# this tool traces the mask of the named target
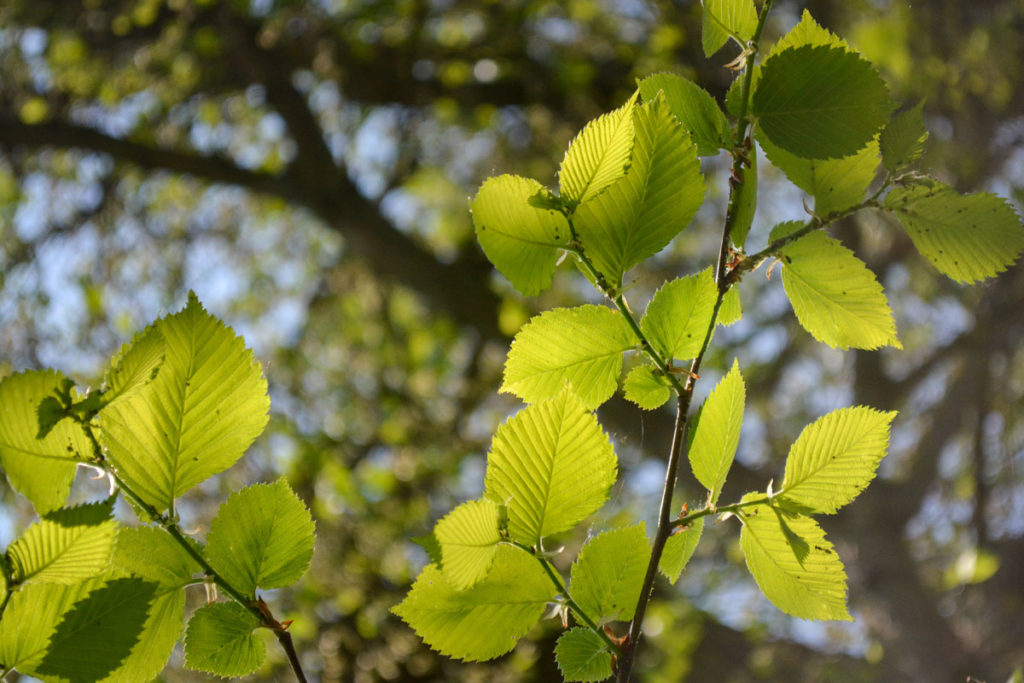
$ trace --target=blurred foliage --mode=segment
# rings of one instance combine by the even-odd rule
[[[0,373],[49,365],[98,381],[102,363],[136,327],[180,305],[189,287],[254,346],[270,381],[274,420],[250,458],[202,488],[182,511],[187,528],[205,527],[224,493],[283,472],[313,509],[319,534],[312,572],[299,589],[272,597],[290,617],[308,672],[322,680],[547,681],[557,675],[548,654],[561,625],[550,619],[512,654],[492,664],[466,666],[437,656],[389,613],[427,557],[409,538],[426,533],[441,512],[479,492],[490,433],[517,405],[496,393],[508,337],[536,309],[579,302],[586,288],[563,272],[541,300],[520,300],[498,276],[483,276],[465,201],[486,175],[511,172],[552,181],[561,150],[583,122],[628,98],[636,78],[667,69],[697,80],[721,101],[731,78],[729,50],[702,58],[699,3],[661,0],[316,0],[6,0],[0,14]],[[905,352],[841,353],[816,344],[798,328],[777,281],[751,276],[741,286],[746,319],[717,338],[703,387],[711,387],[736,355],[744,359],[750,405],[739,457],[747,475],[732,484],[760,488],[778,469],[799,427],[829,409],[856,402],[902,411],[877,491],[827,527],[850,568],[854,626],[807,626],[772,610],[745,577],[733,535],[714,527],[678,587],[660,586],[645,629],[652,644],[640,659],[644,680],[803,680],[1005,680],[1024,660],[1024,348],[1024,269],[1018,266],[982,287],[964,289],[942,278],[876,215],[843,224],[838,232],[879,274],[892,300]],[[932,137],[924,163],[961,191],[993,190],[1020,202],[1024,195],[1024,6],[1017,0],[906,2],[777,1],[767,38],[781,36],[805,8],[880,65],[898,102],[922,102]],[[601,412],[625,467],[605,521],[652,513],[669,419],[613,403]],[[696,271],[711,259],[724,211],[727,167],[722,157],[704,161],[711,199],[690,230],[643,271],[629,273],[636,302],[667,276]],[[772,223],[801,215],[800,194],[765,164],[751,247],[763,244]],[[29,523],[27,506],[4,488],[0,543]],[[199,680],[178,659],[165,674],[169,681]],[[285,676],[286,663],[277,658],[260,673],[267,680]]]

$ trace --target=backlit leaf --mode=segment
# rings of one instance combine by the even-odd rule
[[[839,47],[805,45],[786,49],[768,58],[762,66],[760,79],[752,100],[752,108],[762,130],[771,142],[796,156],[818,159],[840,158],[854,154],[871,140],[888,118],[891,104],[886,86],[872,65],[855,53]]]
[[[588,628],[575,627],[563,633],[559,637],[555,650],[556,661],[564,680],[588,682],[604,681],[612,676],[612,655],[603,639]]]
[[[622,315],[606,306],[586,305],[568,309],[564,308],[549,310],[534,318],[517,333],[507,358],[501,391],[515,394],[530,404],[557,395],[568,380],[588,410],[596,408],[614,394],[621,370],[623,352],[635,346],[638,342]]]
[[[931,186],[918,185],[894,188],[884,199],[885,208],[894,212],[919,251],[943,273],[954,280],[969,283],[994,276],[1015,262],[1024,247],[1024,229],[1014,208],[1002,198],[986,193],[962,195],[946,185],[936,183]]]
[[[635,109],[634,117],[636,136],[632,164],[627,174],[597,198],[580,206],[576,212],[574,223],[586,253],[596,267],[612,285],[619,285],[625,271],[661,250],[689,224],[703,200],[705,188],[694,144],[671,114],[663,99],[657,98]]]
[[[695,357],[699,351],[711,320],[718,291],[709,268],[700,273],[670,281],[661,287],[654,295],[641,322],[641,328],[656,350],[666,359],[687,359]]]
[[[698,424],[694,430],[693,441],[688,453],[691,466],[697,480],[708,490],[711,503],[716,504],[734,458],[739,441],[745,402],[745,386],[736,360],[732,368],[710,394],[704,403]]]
[[[811,232],[779,250],[783,285],[800,323],[814,338],[838,349],[858,348],[873,349],[887,345],[901,348],[891,310],[882,288],[873,274],[862,261],[840,243],[821,232]],[[777,225],[772,234],[773,241],[800,224],[793,223]]]
[[[738,193],[733,210],[727,215],[730,239],[733,244],[742,249],[751,228],[756,211],[758,186],[757,155],[755,151],[750,151],[748,158],[749,163],[742,166],[739,172],[740,183],[737,190]]]
[[[70,508],[60,509],[43,516],[40,521],[28,527],[20,538],[11,544],[7,552],[12,580],[19,583],[40,582],[73,584],[98,575],[109,565],[117,531],[117,524],[111,517],[112,503],[96,503]]]
[[[712,96],[705,90],[691,81],[675,74],[663,72],[651,75],[639,81],[638,85],[645,102],[653,102],[660,91],[671,112],[690,134],[697,146],[699,156],[710,156],[715,154],[721,149],[728,149],[732,143],[728,121]]]
[[[207,605],[196,610],[189,621],[185,641],[185,664],[190,669],[208,672],[223,677],[236,677],[248,675],[260,667],[265,657],[265,644],[254,632],[260,622],[254,614],[236,602],[223,602]]]
[[[29,371],[12,375],[0,382],[0,462],[12,487],[30,500],[40,514],[59,508],[65,503],[79,461],[85,460],[92,455],[91,445],[79,424],[68,418],[57,421],[43,438],[37,438],[39,433],[38,409],[45,399],[52,399],[71,382],[60,373],[52,370],[41,371]]]
[[[887,452],[890,425],[896,412],[880,412],[867,407],[859,406],[836,410],[820,418],[805,428],[792,446],[787,458],[784,479],[776,497],[783,504],[788,504],[807,512],[833,513],[839,508],[853,500],[874,478],[878,465]]]
[[[129,396],[153,380],[164,360],[166,352],[164,337],[156,327],[149,327],[135,336],[130,343],[125,344],[113,358],[107,371],[105,380],[106,390],[103,398],[106,404]]]
[[[550,287],[561,247],[567,246],[571,237],[568,224],[564,216],[552,207],[540,206],[536,198],[544,196],[544,188],[534,180],[512,175],[503,175],[486,179],[470,204],[477,238],[488,259],[511,283],[518,291],[527,296],[536,295]]]
[[[105,407],[98,415],[103,441],[120,476],[145,501],[160,511],[172,508],[174,499],[200,482],[234,464],[263,429],[268,419],[269,402],[266,381],[253,355],[231,329],[206,312],[192,293],[184,310],[153,323],[166,341],[166,357],[156,377],[130,395]]]
[[[98,579],[74,584],[31,583],[12,593],[0,619],[0,661],[8,670],[15,669],[23,673],[33,673],[45,655],[57,625],[74,604],[103,584]]]
[[[703,0],[702,31],[702,47],[706,56],[710,57],[723,47],[731,36],[735,36],[742,43],[752,38],[756,29],[758,17],[753,0]]]
[[[603,115],[587,124],[571,143],[562,162],[559,173],[561,197],[571,208],[595,198],[625,174],[630,165],[634,141],[633,110],[640,91],[636,91],[622,107]]]
[[[706,517],[701,517],[687,528],[681,528],[667,539],[659,564],[659,571],[673,584],[677,581],[696,549],[702,534]]]
[[[498,550],[493,567],[487,578],[465,591],[457,591],[449,585],[436,565],[428,565],[418,577],[405,599],[391,611],[401,618],[432,648],[445,655],[468,661],[489,660],[508,652],[539,620],[548,602],[553,599],[553,587],[548,577],[537,561],[523,550],[502,544]]]
[[[740,544],[748,569],[767,598],[783,612],[804,619],[852,620],[846,608],[846,575],[841,561],[819,525],[810,517],[766,505],[756,505],[742,510],[743,525],[740,537]],[[749,493],[740,502],[745,502],[764,494]]]
[[[295,583],[307,569],[313,554],[314,526],[309,511],[283,478],[269,484],[255,484],[231,495],[221,506],[210,527],[205,550],[206,558],[218,573],[237,589],[247,595],[252,595],[257,587],[268,589],[284,587]]]
[[[624,383],[625,398],[635,403],[640,407],[646,410],[654,410],[665,404],[671,397],[672,391],[666,379],[655,376],[650,366],[642,365],[632,369],[627,376]]]
[[[529,406],[503,424],[495,434],[489,456],[485,480],[486,497],[498,504],[507,504],[510,535],[517,541],[530,545],[536,544],[544,537],[570,529],[602,506],[616,477],[617,461],[609,439],[593,416],[567,386],[558,396]]]
[[[468,589],[485,578],[490,570],[501,539],[498,523],[498,508],[492,501],[484,499],[464,502],[437,523],[434,533],[441,547],[443,576],[456,591]]]
[[[643,522],[633,526],[606,531],[588,540],[571,569],[570,595],[588,617],[600,625],[613,621],[629,621],[635,613],[643,581],[651,553]]]

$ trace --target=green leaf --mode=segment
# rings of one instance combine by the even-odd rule
[[[552,598],[552,586],[546,574],[537,561],[524,551],[503,544],[499,549],[492,569],[487,578],[466,591],[457,591],[449,585],[436,565],[428,565],[417,579],[403,602],[391,610],[402,619],[432,648],[445,655],[468,661],[479,661],[493,659],[511,650],[519,638],[526,634],[539,620],[547,604]]]
[[[122,527],[119,531],[113,561],[113,568],[157,583],[163,588],[181,588],[202,581],[201,575],[203,570],[196,560],[186,551],[165,531],[156,527]],[[200,550],[196,543],[196,551]]]
[[[776,498],[782,504],[791,506],[806,512],[834,513],[837,509],[850,502],[869,484],[887,450],[890,425],[897,412],[880,412],[867,407],[859,406],[836,410],[818,419],[804,429],[791,448],[786,463],[784,479]]]
[[[46,654],[52,637],[58,623],[74,604],[102,584],[96,580],[69,585],[44,583],[32,583],[12,592],[0,619],[0,661],[7,670],[16,669],[21,672],[31,674]]]
[[[265,657],[265,644],[254,632],[260,625],[259,619],[246,608],[235,602],[223,602],[207,605],[196,610],[189,621],[185,641],[185,664],[190,669],[208,672],[223,677],[238,677],[247,675],[259,668]]]
[[[743,524],[740,539],[740,545],[748,568],[763,593],[777,607],[787,614],[806,619],[852,620],[846,608],[846,576],[842,563],[823,531],[811,517],[765,505],[755,505],[743,510],[741,517]],[[749,493],[740,502],[747,502],[764,494]]]
[[[544,537],[570,529],[602,506],[616,477],[617,460],[608,437],[601,429],[594,414],[590,413],[567,386],[558,396],[529,406],[499,427],[493,441],[485,478],[486,497],[494,502],[507,505],[511,538],[528,545],[534,545]]]
[[[630,165],[634,142],[633,110],[640,91],[636,91],[623,106],[588,123],[571,143],[562,162],[559,173],[561,197],[570,209],[598,196],[617,180],[624,176]]]
[[[618,287],[625,271],[664,248],[692,219],[703,200],[705,188],[694,144],[672,116],[664,100],[659,98],[635,109],[634,117],[636,136],[632,164],[627,174],[599,197],[577,208],[574,223],[586,253],[596,268],[612,284]]]
[[[809,11],[805,9],[802,14],[801,19],[793,28],[773,45],[767,56],[771,57],[789,48],[808,46],[823,46],[841,48],[851,52],[855,52],[846,42],[833,33],[824,28],[814,20]]]
[[[992,277],[1014,263],[1024,246],[1024,230],[1015,209],[1001,197],[986,193],[962,195],[949,186],[936,183],[931,187],[918,185],[894,188],[885,198],[884,207],[895,214],[920,252],[943,273],[956,281],[968,283]]]
[[[814,198],[814,211],[816,215],[824,217],[855,205],[864,200],[868,188],[877,173],[879,149],[877,141],[873,140],[857,153],[847,157],[823,160],[802,158],[789,153],[773,144],[762,135],[760,141],[770,161],[784,172],[791,181]]]
[[[148,327],[134,337],[130,343],[124,344],[112,360],[105,377],[106,391],[103,397],[105,403],[109,404],[119,399],[127,398],[155,379],[167,353],[164,337],[156,327]]]
[[[622,365],[622,353],[639,343],[623,316],[606,306],[585,305],[569,309],[564,308],[549,310],[534,318],[517,333],[507,358],[501,391],[514,394],[530,404],[557,395],[568,380],[588,409],[597,408],[615,392]]]
[[[431,532],[422,536],[415,537],[411,537],[410,540],[424,549],[432,563],[440,565],[442,561],[441,547],[432,529]]]
[[[651,549],[646,536],[644,522],[632,526],[606,531],[588,540],[571,569],[570,595],[588,617],[600,625],[613,621],[629,621],[634,615],[651,553]]]
[[[231,495],[221,506],[210,527],[205,550],[206,558],[218,573],[238,590],[252,596],[256,588],[272,589],[288,586],[299,580],[308,567],[313,554],[314,538],[314,525],[308,509],[282,478],[270,484],[255,484]]]
[[[177,642],[181,637],[184,623],[185,601],[185,591],[181,589],[164,589],[158,589],[150,606],[147,620],[140,630],[138,642],[132,647],[129,654],[110,675],[103,679],[104,683],[136,683],[140,681],[150,681],[157,677],[167,663]]]
[[[117,529],[116,523],[111,517],[113,501],[57,510],[44,516],[39,522],[30,526],[8,549],[7,556],[10,564],[12,581],[18,583],[39,582],[73,584],[98,575],[106,568],[110,561]]]
[[[742,166],[739,172],[740,181],[734,210],[730,212],[727,217],[730,239],[738,248],[743,249],[756,212],[758,184],[757,165],[757,153],[752,150],[749,154],[748,159],[749,163]]]
[[[753,0],[703,0],[704,8],[702,18],[702,46],[706,57],[710,57],[723,47],[730,37],[737,38],[741,45],[752,38],[757,26],[758,19]]]
[[[887,120],[891,105],[887,88],[873,66],[855,53],[838,47],[808,45],[784,50],[765,60],[752,103],[760,127],[771,142],[794,155],[817,159],[839,158],[854,154],[870,141]]]
[[[112,571],[122,574],[131,574],[155,583],[158,587],[150,608],[148,618],[131,653],[105,681],[112,683],[129,683],[151,680],[157,676],[166,664],[183,630],[185,611],[185,586],[200,582],[202,570],[196,561],[164,530],[154,527],[123,528],[119,530]]]
[[[650,366],[642,365],[632,369],[627,376],[624,383],[625,398],[635,403],[644,410],[654,410],[660,407],[671,398],[671,389],[667,381],[661,377],[655,376]]]
[[[602,638],[588,628],[575,627],[559,635],[555,650],[556,661],[564,680],[589,682],[604,681],[612,676],[612,656]]]
[[[166,358],[155,379],[101,410],[98,417],[102,437],[114,467],[136,494],[159,511],[173,509],[174,499],[200,482],[234,464],[263,429],[268,419],[269,403],[266,381],[253,355],[231,329],[206,312],[192,292],[184,310],[155,322],[154,326],[166,340]]]
[[[695,357],[699,351],[711,320],[718,291],[709,268],[700,273],[670,281],[656,291],[641,322],[641,329],[657,351],[666,359],[687,359]]]
[[[704,526],[705,518],[701,517],[688,527],[679,529],[667,539],[659,565],[659,570],[673,585],[677,582],[683,570],[694,553],[700,540]]]
[[[696,144],[700,156],[713,156],[721,149],[727,149],[731,146],[730,127],[727,119],[712,96],[705,90],[691,81],[675,74],[663,72],[648,76],[638,82],[639,89],[646,103],[655,101],[659,92],[663,94],[665,101],[671,112],[689,133]]]
[[[924,152],[924,146],[929,135],[923,120],[923,102],[910,109],[895,115],[881,133],[880,138],[880,145],[883,163],[887,171],[894,172],[908,166],[920,158]]]
[[[817,340],[839,349],[857,348],[874,349],[886,345],[901,348],[891,310],[882,288],[873,274],[862,261],[840,243],[821,232],[812,232],[780,249],[778,255],[782,265],[782,281],[800,324]],[[800,224],[788,223],[776,227],[772,233],[772,241]]]
[[[44,371],[29,371],[12,375],[0,382],[0,462],[11,486],[28,499],[40,514],[62,507],[67,498],[77,466],[76,462],[88,459],[92,453],[90,443],[80,425],[69,418],[57,421],[43,438],[37,438],[39,431],[38,411],[41,403],[48,398],[54,399],[71,382],[59,372],[48,370]]]
[[[742,307],[738,288],[734,285],[725,293],[718,315],[717,321],[719,325],[728,326],[739,321],[742,317]]]
[[[745,402],[745,385],[739,369],[738,363],[735,359],[732,368],[709,395],[703,406],[700,419],[694,431],[693,443],[689,451],[689,458],[695,477],[709,492],[709,501],[716,504],[732,463],[739,441]]]
[[[560,249],[568,245],[571,235],[567,219],[551,206],[541,206],[534,198],[544,197],[545,189],[534,180],[512,175],[503,175],[486,179],[470,205],[477,238],[488,259],[522,295],[532,296],[550,288]]]
[[[49,681],[75,681],[103,679],[116,670],[128,656],[138,641],[156,589],[155,584],[134,578],[123,578],[110,581],[91,591],[64,613],[49,637],[45,654],[30,669],[22,668],[23,673],[31,673]]]
[[[456,590],[468,589],[486,577],[491,568],[501,537],[499,530],[497,505],[488,499],[468,501],[458,506],[436,524],[434,534],[441,548],[444,579]]]

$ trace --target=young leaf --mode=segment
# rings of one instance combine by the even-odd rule
[[[661,287],[654,295],[641,322],[641,329],[658,352],[666,359],[687,359],[695,357],[699,351],[712,317],[717,291],[710,268],[700,273],[670,281]]]
[[[185,590],[179,589],[158,588],[150,605],[147,619],[139,631],[138,639],[128,655],[107,677],[103,679],[104,683],[132,683],[136,681],[150,681],[157,677],[166,665],[177,642],[181,637],[184,623],[185,605]]]
[[[406,598],[392,610],[414,630],[430,647],[445,655],[468,661],[481,661],[495,658],[511,650],[519,638],[526,634],[539,620],[548,601],[552,600],[552,586],[546,574],[537,561],[522,550],[503,544],[498,549],[493,568],[485,579],[466,591],[457,591],[449,585],[436,565],[428,565],[416,580]]]
[[[207,534],[206,558],[222,577],[246,595],[253,595],[257,587],[268,589],[284,587],[295,583],[307,569],[313,554],[314,538],[314,525],[307,508],[282,477],[273,483],[252,485],[230,496],[221,506]]]
[[[624,176],[629,167],[634,143],[633,109],[640,91],[636,91],[623,106],[588,123],[571,143],[562,162],[559,173],[561,197],[571,209],[598,196],[617,180]]]
[[[83,461],[92,456],[90,443],[80,425],[70,419],[58,420],[43,438],[38,438],[39,426],[38,410],[43,400],[54,397],[70,381],[59,372],[47,370],[25,372],[12,375],[0,382],[0,462],[12,487],[30,500],[40,514],[59,508],[65,503],[77,466],[75,460]]]
[[[698,149],[698,156],[713,156],[721,149],[728,149],[731,145],[729,123],[713,97],[705,90],[691,81],[675,74],[663,72],[651,75],[639,81],[638,85],[643,98],[647,103],[655,101],[660,91],[671,112],[690,134]]]
[[[888,302],[880,284],[865,264],[839,242],[820,232],[813,232],[783,247],[779,252],[782,267],[782,281],[800,324],[817,340],[839,349],[857,348],[874,349],[887,344],[902,349]],[[799,224],[787,223],[776,226],[772,233],[773,241]]]
[[[867,407],[859,406],[833,411],[806,427],[791,447],[786,463],[784,479],[776,499],[783,505],[789,505],[806,512],[832,513],[855,498],[874,478],[877,467],[887,450],[890,425],[897,412],[880,412]]]
[[[483,499],[464,502],[437,523],[434,533],[441,547],[443,576],[455,590],[466,590],[485,578],[490,570],[501,539],[498,523],[498,507],[490,500]]]
[[[681,529],[667,539],[659,565],[659,571],[673,584],[677,582],[683,570],[689,561],[696,549],[702,534],[705,518],[698,518],[690,527]]]
[[[759,139],[767,156],[772,163],[783,171],[792,182],[813,197],[815,214],[824,217],[833,212],[844,210],[864,200],[868,188],[877,173],[879,151],[878,144],[874,139],[856,154],[838,159],[823,160],[802,158],[789,153],[773,144],[762,135]]]
[[[910,109],[895,115],[883,130],[880,136],[880,145],[883,163],[887,171],[894,172],[911,164],[923,155],[925,143],[928,137],[928,132],[924,124],[922,112],[923,102]]]
[[[742,44],[751,39],[756,29],[758,19],[753,0],[703,0],[702,31],[702,47],[706,57],[710,57],[723,47],[730,37],[734,37]]]
[[[47,644],[46,653],[30,673],[49,680],[80,681],[102,680],[119,668],[138,642],[157,588],[156,584],[136,578],[120,578],[105,583],[74,604],[61,618]]]
[[[612,676],[612,654],[608,651],[606,643],[595,633],[587,628],[575,627],[559,635],[555,651],[556,662],[565,681],[593,682],[606,680]]]
[[[190,669],[208,672],[223,677],[240,677],[254,672],[262,663],[265,657],[265,644],[254,632],[260,622],[254,614],[236,602],[221,602],[207,605],[198,609],[189,620],[185,641],[185,664]]]
[[[557,395],[566,381],[570,382],[587,409],[595,409],[614,394],[621,370],[623,352],[639,343],[622,315],[606,306],[585,305],[580,307],[552,309],[536,316],[516,334],[507,358],[501,391],[514,394],[530,404]]]
[[[181,588],[201,581],[202,568],[195,559],[173,540],[169,533],[155,527],[122,527],[118,533],[117,542],[112,564],[116,571],[127,573],[155,582],[162,588]],[[202,551],[196,543],[196,551]]]
[[[897,187],[885,197],[884,208],[894,212],[919,251],[943,273],[956,281],[968,283],[992,277],[1013,263],[1024,247],[1024,230],[1015,209],[1001,197],[986,193],[962,195],[949,186],[936,183],[931,187],[918,185]]]
[[[521,293],[528,296],[536,295],[550,287],[559,254],[558,249],[567,246],[571,237],[568,224],[564,216],[552,207],[539,206],[532,199],[543,196],[544,188],[534,180],[512,175],[503,175],[486,179],[470,205],[477,238],[488,259],[511,283]]]
[[[850,52],[854,52],[846,42],[830,31],[824,28],[814,20],[809,11],[805,9],[801,16],[801,20],[788,32],[772,46],[767,57],[773,56],[789,48],[805,46],[824,46],[841,48]]]
[[[30,526],[8,549],[7,556],[10,564],[12,581],[17,583],[38,582],[73,584],[98,575],[106,568],[110,561],[117,529],[116,522],[111,518],[112,502],[104,502],[57,510],[44,516],[39,522]]]
[[[748,158],[749,163],[742,166],[739,172],[740,183],[737,190],[738,194],[734,208],[727,217],[731,242],[741,249],[743,248],[751,227],[756,212],[758,183],[757,164],[757,152],[751,151]]]
[[[575,218],[575,226],[585,250],[597,269],[613,285],[619,284],[625,271],[664,248],[690,222],[703,200],[705,188],[694,144],[672,116],[663,99],[659,98],[634,109],[634,126],[636,133],[632,164],[627,174],[599,197],[578,207]]]
[[[632,369],[627,376],[624,383],[625,398],[635,403],[644,410],[655,410],[664,404],[671,396],[671,389],[666,380],[655,376],[650,366],[642,365]]]
[[[108,404],[131,395],[154,379],[165,358],[166,348],[163,336],[157,328],[149,327],[135,336],[130,343],[124,344],[112,360],[105,377],[106,391],[103,397],[104,402]]]
[[[173,508],[173,500],[196,484],[234,464],[263,429],[268,419],[269,402],[266,381],[253,355],[231,329],[206,312],[192,292],[184,310],[155,322],[154,326],[166,340],[166,358],[157,375],[151,382],[101,410],[98,416],[103,441],[119,474],[143,500],[161,511]]]
[[[745,402],[745,386],[737,363],[734,359],[733,367],[710,394],[703,405],[699,422],[694,431],[693,442],[689,452],[689,458],[695,477],[709,492],[709,501],[716,504],[734,457],[739,441]]]
[[[637,525],[603,532],[587,541],[571,569],[570,593],[573,599],[588,616],[600,625],[613,621],[629,621],[635,613],[651,550],[645,532],[644,522]]]
[[[763,593],[774,605],[787,614],[806,619],[852,620],[846,608],[846,575],[842,564],[823,531],[811,517],[765,505],[756,505],[743,510],[740,545],[748,568]],[[746,502],[763,494],[749,492],[740,502]]]
[[[616,477],[617,462],[611,443],[592,413],[588,412],[570,388],[566,387],[554,398],[528,406],[501,426],[494,436],[485,478],[486,498],[508,507],[510,536],[521,543],[532,545],[549,535],[568,530],[602,506]]]
[[[758,124],[771,142],[796,156],[818,159],[840,158],[854,154],[870,141],[887,120],[891,105],[887,88],[873,66],[853,52],[837,47],[808,45],[784,50],[767,59],[761,68],[761,76],[752,100],[753,112],[758,118]]]
[[[742,307],[738,288],[734,286],[725,293],[718,315],[717,323],[720,325],[728,326],[739,321],[742,317]]]

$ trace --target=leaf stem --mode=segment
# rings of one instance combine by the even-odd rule
[[[610,637],[571,597],[567,588],[559,575],[548,560],[534,548],[515,541],[510,541],[511,544],[535,557],[541,565],[561,596],[562,596],[577,618],[602,639],[613,653],[617,656],[622,656],[622,649]]]
[[[759,505],[770,504],[772,498],[766,495],[764,497],[741,503],[737,503],[723,506],[708,506],[681,516],[671,523],[672,529],[688,526],[698,519],[715,514],[735,513],[744,508]]]
[[[306,683],[306,678],[290,635],[285,628],[271,613],[265,602],[258,598],[249,598],[234,587],[218,573],[184,535],[176,523],[166,515],[162,514],[152,505],[141,498],[118,474],[104,454],[90,424],[84,418],[76,417],[91,444],[95,463],[106,471],[113,479],[117,486],[137,507],[143,511],[172,537],[196,562],[208,576],[234,600],[258,617],[261,626],[272,630],[285,651],[297,679],[301,683]]]

